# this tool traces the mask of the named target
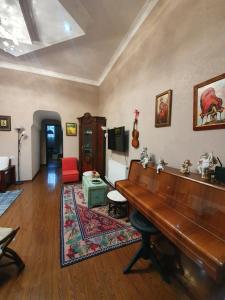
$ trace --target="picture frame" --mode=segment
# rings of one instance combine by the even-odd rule
[[[200,83],[194,86],[193,91],[193,130],[197,131],[200,130],[205,130],[220,129],[225,128],[225,73]]]
[[[11,116],[6,116],[0,115],[0,131],[11,131]]]
[[[67,122],[66,125],[66,135],[69,136],[77,136],[77,123]]]
[[[155,127],[159,128],[160,127],[164,127],[171,126],[171,122],[172,102],[172,90],[170,89],[156,96],[155,105]]]

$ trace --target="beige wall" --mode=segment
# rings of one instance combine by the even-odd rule
[[[172,166],[178,167],[186,158],[190,158],[195,166],[202,152],[214,151],[221,159],[225,166],[225,129],[196,132],[192,131],[193,95],[193,85],[223,73],[225,65],[225,21],[224,16],[225,0],[160,0],[158,4],[147,19],[128,46],[100,88],[100,107],[99,114],[107,117],[107,127],[124,126],[132,132],[133,112],[136,107],[140,112],[139,122],[140,140],[140,148],[136,150],[130,146],[129,159],[138,158],[141,148],[145,146],[158,157],[162,156]],[[154,128],[155,96],[169,89],[173,89],[172,127],[160,128]],[[114,159],[125,163],[124,156],[109,153]]]
[[[158,157],[162,156],[172,166],[179,166],[184,159],[190,158],[195,166],[201,153],[205,151],[213,151],[225,163],[225,147],[224,130],[193,132],[192,127],[193,86],[194,85],[224,72],[225,60],[225,42],[224,35],[225,29],[224,14],[225,0],[160,0],[158,4],[147,19],[128,46],[99,89],[96,87],[28,73],[4,69],[0,69],[0,115],[12,115],[12,132],[0,132],[0,155],[12,155],[17,156],[17,138],[14,128],[18,126],[25,126],[29,138],[22,143],[22,179],[31,179],[36,172],[40,160],[40,152],[35,150],[39,144],[38,138],[39,134],[37,125],[33,127],[33,141],[31,142],[31,127],[33,123],[33,113],[38,110],[44,110],[59,113],[63,126],[64,156],[74,155],[78,157],[78,137],[66,137],[65,132],[65,122],[76,122],[78,116],[82,116],[86,112],[107,117],[107,127],[124,126],[132,132],[134,112],[135,107],[140,111],[139,125],[140,137],[140,148],[136,150],[130,146],[128,161],[133,158],[138,158],[141,148],[145,146]],[[155,95],[169,89],[173,89],[172,126],[158,129],[154,128]],[[107,152],[108,156],[121,162],[125,162],[125,156]],[[32,150],[33,156],[39,157],[35,162],[32,158]]]
[[[86,112],[90,112],[97,115],[98,101],[98,91],[97,87],[86,85],[64,80],[12,70],[0,69],[0,115],[10,115],[12,118],[12,131],[8,132],[0,131],[0,155],[13,155],[16,163],[17,153],[17,137],[14,128],[22,126],[27,130],[28,138],[22,142],[21,157],[21,178],[24,180],[31,179],[37,169],[36,162],[32,161],[32,151],[38,143],[37,139],[39,135],[35,127],[32,128],[35,130],[35,135],[31,141],[31,129],[33,122],[33,115],[36,110],[44,110],[58,112],[62,121],[63,130],[64,152],[64,156],[78,156],[78,137],[74,137],[66,136],[65,131],[65,122],[77,122],[77,117],[81,116]],[[39,152],[35,153],[40,156]]]

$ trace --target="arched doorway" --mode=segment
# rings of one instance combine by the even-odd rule
[[[44,165],[55,164],[55,166],[59,166],[60,159],[63,154],[63,138],[61,122],[61,117],[58,112],[42,110],[34,111],[33,118],[33,124],[31,128],[32,155],[32,176],[34,177],[39,170],[40,169],[40,165]]]
[[[45,153],[45,158],[42,152],[42,155],[43,159],[45,160],[45,164],[49,166],[50,165],[59,165],[60,159],[61,159],[63,155],[62,142],[62,137],[61,122],[57,120],[54,120],[44,119],[41,124],[42,129],[43,141],[43,150],[44,150],[44,144],[46,149],[45,151],[42,151]]]

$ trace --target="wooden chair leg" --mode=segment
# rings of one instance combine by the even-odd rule
[[[3,265],[6,266],[4,265],[14,264],[12,263],[16,264],[20,272],[21,271],[24,269],[25,265],[21,258],[18,255],[15,251],[10,248],[6,247],[5,248],[3,254],[5,256],[13,261],[14,262],[12,262],[8,264]]]

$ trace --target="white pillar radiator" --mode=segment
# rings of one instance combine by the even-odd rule
[[[127,177],[128,172],[128,168],[127,166],[120,163],[114,160],[110,159],[108,162],[108,176],[104,178],[110,183],[110,184],[114,186],[116,181],[119,180],[126,179]]]

